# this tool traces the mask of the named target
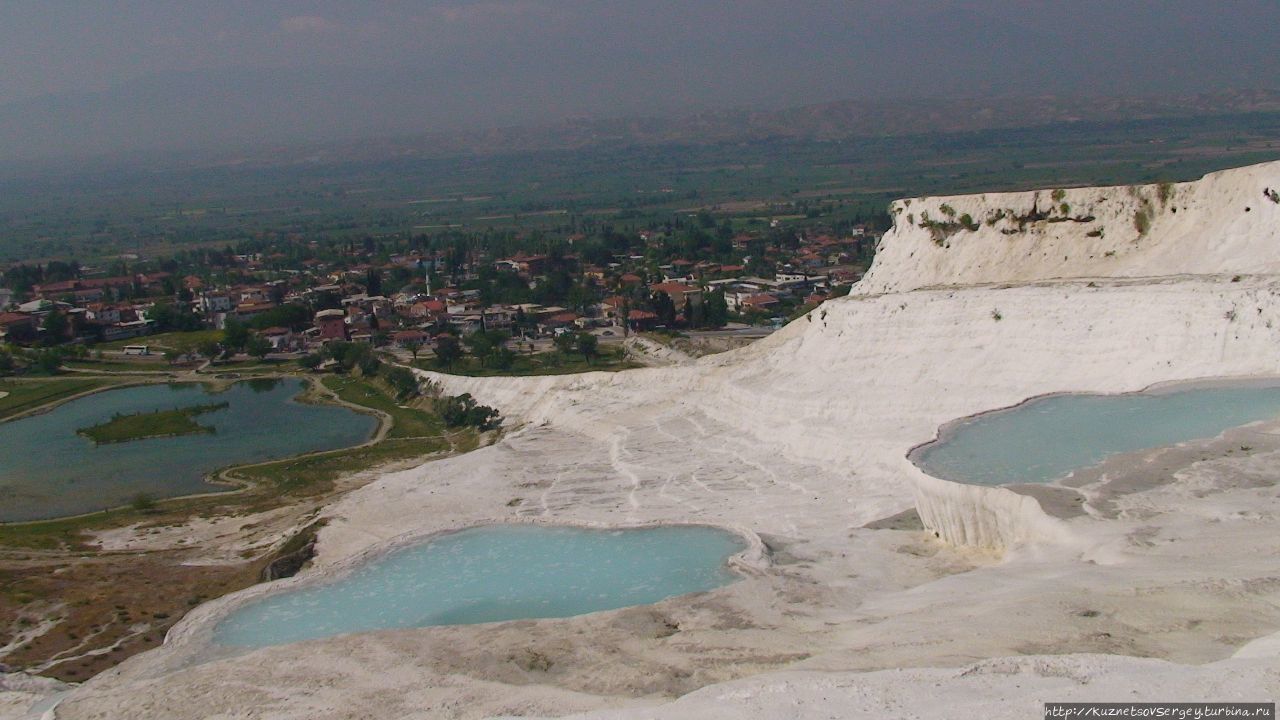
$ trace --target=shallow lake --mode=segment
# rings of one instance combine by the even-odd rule
[[[955,425],[940,441],[918,449],[911,457],[922,470],[937,477],[980,485],[1047,482],[1096,464],[1112,455],[1216,436],[1227,429],[1280,416],[1280,387],[1208,387],[1125,395],[1060,395],[1033,400],[1011,409],[978,416]]]
[[[288,591],[253,601],[224,618],[214,629],[214,642],[224,646],[261,647],[341,634],[382,629],[481,623],[517,619],[564,617],[655,602],[665,598],[720,587],[739,578],[726,565],[727,558],[745,548],[744,540],[729,532],[705,526],[674,526],[610,531],[528,525],[491,525],[463,530],[389,552],[332,581]]]
[[[216,394],[199,384],[148,385],[101,392],[60,405],[49,412],[0,424],[0,522],[34,520],[78,514],[126,504],[142,493],[158,498],[229,490],[228,486],[208,484],[203,478],[214,470],[232,465],[283,458],[302,453],[358,445],[371,437],[377,426],[376,418],[338,406],[303,404],[292,399],[305,388],[303,380],[243,380]],[[197,423],[215,428],[215,433],[144,439],[114,444],[96,445],[75,430],[110,420],[115,413],[127,414],[226,401],[229,407],[194,417]]]

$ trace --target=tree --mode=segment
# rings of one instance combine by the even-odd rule
[[[341,298],[337,293],[330,291],[323,291],[315,294],[312,302],[313,310],[318,311],[328,309],[337,309],[341,307]]]
[[[651,304],[653,308],[653,312],[658,316],[658,324],[670,327],[674,327],[676,313],[673,301],[669,295],[663,291],[657,291],[651,298]]]
[[[245,348],[250,336],[249,327],[234,317],[228,317],[225,323],[223,333],[223,344],[227,349],[238,351]]]
[[[493,408],[477,404],[470,394],[443,398],[437,401],[436,406],[437,412],[448,427],[475,427],[483,431],[497,428],[501,422],[499,412]]]
[[[410,352],[415,363],[422,346],[422,341],[415,338],[413,339],[406,339],[400,342],[401,346]]]
[[[36,336],[36,330],[31,324],[22,324],[11,327],[8,333],[7,340],[12,343],[26,343],[34,340]]]
[[[366,274],[366,293],[369,297],[382,295],[382,276],[380,271],[376,269],[369,269]]]
[[[62,355],[55,349],[38,350],[31,358],[31,364],[34,369],[41,373],[50,375],[59,374],[62,362]]]
[[[420,393],[418,379],[415,373],[407,368],[400,366],[395,366],[384,375],[387,382],[397,393],[397,399],[401,400],[416,396]]]
[[[262,360],[274,349],[271,343],[266,339],[258,335],[254,335],[247,340],[245,347],[247,353],[258,360]]]
[[[576,342],[577,348],[589,365],[598,354],[598,337],[589,333],[584,332],[578,334]]]
[[[201,320],[186,308],[176,308],[167,301],[161,301],[154,304],[146,313],[148,319],[152,321],[156,330],[161,332],[174,330],[179,331],[191,331],[201,329]]]
[[[576,283],[571,286],[566,294],[566,304],[569,308],[581,313],[586,313],[590,305],[594,303],[595,299],[594,294],[591,290],[579,284]]]
[[[300,366],[310,371],[314,371],[323,363],[323,359],[318,353],[309,353],[301,358],[299,361]]]
[[[211,361],[216,358],[221,351],[221,346],[216,340],[208,339],[198,343],[196,350],[200,355],[207,358]]]
[[[492,367],[502,370],[510,369],[514,362],[516,356],[514,352],[504,346],[499,346],[489,356]]]
[[[451,368],[456,361],[462,357],[462,349],[460,344],[456,337],[449,335],[444,335],[436,339],[435,355],[437,364],[442,367]]]
[[[492,349],[494,344],[492,339],[487,332],[479,331],[471,334],[464,339],[464,341],[470,353],[478,359],[483,359]]]
[[[504,353],[506,349],[504,344],[509,337],[507,333],[496,330],[480,331],[473,333],[467,337],[466,342],[474,356],[486,367],[500,367],[505,362],[508,368],[514,356],[508,351]]]
[[[382,367],[383,363],[371,352],[361,355],[358,363],[362,376],[371,378],[377,375]]]
[[[43,341],[45,345],[55,345],[60,343],[65,340],[69,327],[69,323],[65,315],[55,309],[46,316],[42,325],[42,329],[44,333],[44,339]]]
[[[299,304],[287,303],[254,316],[247,325],[259,330],[277,326],[290,328],[296,330],[306,327],[310,322],[313,316],[309,309]]]
[[[726,324],[728,315],[727,303],[723,291],[717,291],[709,295],[704,302],[704,324],[709,327],[716,328],[722,327]]]
[[[364,375],[372,376],[377,373],[381,363],[374,354],[373,349],[368,343],[359,342],[335,341],[327,344],[323,350],[324,354],[335,361],[342,372],[350,371],[359,367]]]

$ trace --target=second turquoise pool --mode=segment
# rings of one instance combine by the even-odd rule
[[[946,479],[981,485],[1047,482],[1096,464],[1112,455],[1213,437],[1228,429],[1280,416],[1280,387],[1215,387],[1121,395],[1057,395],[1033,400],[1008,410],[982,415],[959,423],[941,439],[914,452],[912,458],[924,472]]]

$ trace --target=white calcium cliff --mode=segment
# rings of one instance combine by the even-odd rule
[[[1280,269],[1280,165],[1276,162],[1213,173],[1198,181],[1163,185],[1051,189],[1036,191],[898,200],[891,205],[895,226],[884,236],[874,264],[857,289],[863,293],[901,291],[930,286],[990,283],[1024,283],[1047,279],[1090,277],[1134,277],[1191,274],[1276,273]]]
[[[1280,187],[1280,163],[1269,163],[1165,188],[1094,188],[903,201],[870,273],[849,297],[832,300],[753,346],[678,366],[558,377],[468,378],[428,373],[450,393],[467,392],[505,412],[508,433],[494,446],[385,476],[329,507],[314,566],[297,580],[324,579],[364,554],[435,531],[498,520],[616,526],[663,522],[705,522],[758,533],[773,552],[772,565],[712,593],[573,619],[363,634],[267,649],[207,664],[191,663],[215,620],[268,585],[204,604],[174,629],[167,644],[87,683],[61,704],[56,717],[410,717],[565,716],[632,718],[972,716],[1027,717],[1048,700],[1258,699],[1280,694],[1276,642],[1245,643],[1280,630],[1280,586],[1273,566],[1280,534],[1280,427],[1261,427],[1199,447],[1153,452],[1116,470],[1118,484],[1081,486],[1079,513],[1055,517],[1028,495],[929,478],[906,458],[948,421],[1055,392],[1126,392],[1169,381],[1280,375],[1280,207],[1264,191]],[[920,228],[925,209],[930,219],[978,228]]]

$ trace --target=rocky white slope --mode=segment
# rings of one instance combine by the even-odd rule
[[[1143,277],[1184,274],[1274,273],[1280,271],[1280,196],[1276,162],[1213,173],[1196,182],[1142,186],[1048,189],[1039,191],[909,199],[892,203],[895,226],[883,239],[874,266],[858,287],[864,293],[910,290],[927,286],[987,283],[1021,283],[1054,278],[1105,277]]]
[[[284,585],[324,578],[366,553],[438,530],[495,520],[591,523],[708,522],[758,533],[774,551],[771,563],[729,587],[692,598],[575,619],[379,633],[263,650],[228,660],[197,665],[211,622],[241,601],[274,588],[265,585],[201,606],[176,628],[166,645],[92,680],[60,705],[57,717],[458,717],[592,713],[625,717],[755,717],[934,716],[941,707],[1024,717],[1041,701],[1067,699],[1266,699],[1280,690],[1275,643],[1254,644],[1248,658],[1231,658],[1245,643],[1280,629],[1280,500],[1280,427],[1248,428],[1207,444],[1119,459],[1106,478],[1079,489],[1083,510],[1047,513],[1035,499],[1003,489],[965,488],[923,476],[904,456],[949,420],[1057,391],[1131,392],[1155,383],[1223,376],[1280,375],[1279,208],[1263,192],[1280,186],[1280,162],[1221,173],[1174,187],[1160,206],[1159,188],[1070,190],[1061,200],[1115,228],[1093,237],[1090,222],[1028,220],[1012,235],[986,224],[934,241],[933,230],[902,222],[925,207],[979,217],[983,208],[1041,209],[1033,193],[916,200],[901,214],[864,284],[753,346],[681,366],[569,377],[476,379],[436,376],[449,389],[501,407],[515,429],[494,447],[388,476],[337,503],[320,538],[316,569]],[[1143,238],[1118,223],[1145,199],[1153,218]],[[887,518],[918,506],[928,530]]]

